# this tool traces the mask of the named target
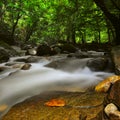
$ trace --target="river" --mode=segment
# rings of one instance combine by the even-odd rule
[[[82,67],[79,67],[71,72],[62,70],[59,70],[43,66],[49,63],[55,59],[59,59],[64,58],[60,56],[56,56],[51,59],[51,58],[42,57],[42,58],[39,62],[35,63],[31,63],[32,67],[28,70],[13,69],[9,71],[7,71],[3,74],[0,74],[0,106],[3,105],[7,105],[8,107],[5,111],[1,112],[0,111],[0,116],[4,115],[12,106],[20,102],[21,102],[30,97],[41,93],[41,92],[53,90],[52,91],[58,90],[56,91],[80,91],[84,89],[88,88],[95,85],[102,80],[107,77],[113,75],[112,73],[102,72],[94,72],[89,69],[89,68],[85,66],[81,68]],[[12,61],[19,58],[11,58],[10,62],[11,61]],[[81,61],[83,65],[83,61],[86,61],[86,59],[82,59]],[[2,64],[0,65],[2,66],[6,63]],[[12,74],[8,74],[12,72]]]

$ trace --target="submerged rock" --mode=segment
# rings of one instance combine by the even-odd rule
[[[102,102],[105,95],[100,93],[90,92],[46,92],[28,99],[25,101],[14,106],[2,119],[3,120],[24,120],[62,120],[89,120],[94,117],[95,117],[98,112],[102,109],[102,105],[100,106],[95,105],[99,105]],[[66,105],[62,107],[49,107],[43,104],[45,103],[45,102],[55,98],[56,99],[61,99],[65,101],[66,103]],[[75,106],[95,106],[97,106],[93,108],[92,107],[88,109],[89,108],[75,108]]]

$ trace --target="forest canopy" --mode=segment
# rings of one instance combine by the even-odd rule
[[[0,41],[3,37],[4,38],[5,33],[6,34],[10,35],[10,37],[14,38],[14,41],[18,41],[21,43],[41,43],[46,42],[50,44],[53,44],[62,41],[73,43],[88,43],[93,42],[100,43],[107,42],[111,43],[115,40],[118,33],[116,34],[117,30],[118,31],[120,32],[120,28],[117,24],[118,28],[113,24],[113,18],[110,18],[110,15],[115,15],[111,17],[114,17],[117,23],[116,24],[120,23],[120,10],[119,6],[120,4],[119,0],[85,0],[1,0],[0,3],[0,37],[1,35]],[[118,37],[117,40],[119,39]],[[119,43],[120,39],[118,42]]]

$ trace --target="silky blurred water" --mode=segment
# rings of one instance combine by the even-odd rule
[[[4,74],[4,78],[0,79],[0,105],[6,104],[8,107],[8,109],[5,111],[9,110],[10,107],[17,103],[18,103],[28,98],[29,97],[39,94],[42,92],[52,90],[71,91],[78,91],[85,88],[89,88],[91,86],[95,85],[102,80],[107,77],[112,75],[112,73],[100,72],[95,72],[91,71],[88,67],[80,68],[78,70],[78,68],[71,72],[53,69],[53,68],[44,67],[44,65],[48,64],[50,61],[47,59],[45,58],[40,61],[41,62],[36,63],[32,63],[32,68],[31,66],[30,70],[17,70],[10,75],[6,76],[6,78]],[[8,74],[10,72],[9,70]],[[3,113],[0,114],[3,115]]]

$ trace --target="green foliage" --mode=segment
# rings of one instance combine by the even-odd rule
[[[106,20],[103,14],[100,9],[96,6],[92,0],[62,0],[7,0],[3,1],[3,0],[0,3],[0,8],[1,10],[0,15],[1,19],[0,20],[8,25],[11,31],[11,33],[14,32],[14,36],[18,36],[18,38],[25,42],[31,41],[34,42],[45,42],[45,41],[51,44],[55,43],[61,40],[68,42],[80,43],[83,42],[90,42],[94,41],[99,42],[107,42],[108,40],[107,35],[107,31]]]

